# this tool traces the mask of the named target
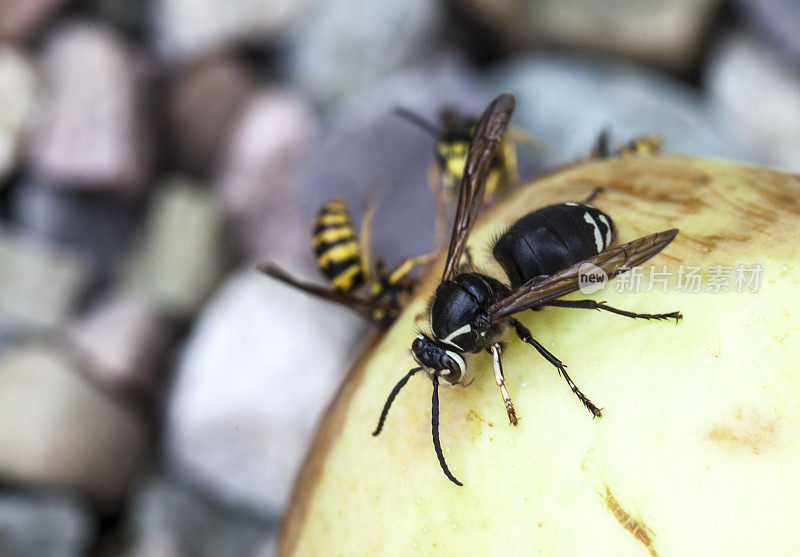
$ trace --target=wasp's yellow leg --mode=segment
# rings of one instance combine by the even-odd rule
[[[448,217],[450,213],[448,209],[452,196],[448,194],[443,182],[443,170],[440,165],[435,162],[430,165],[428,172],[428,181],[434,202],[435,210],[435,214],[433,244],[435,250],[444,245],[447,240],[448,230]]]
[[[415,267],[427,264],[434,259],[435,253],[430,253],[422,255],[408,258],[403,260],[393,269],[389,275],[388,280],[389,284],[394,284],[400,281],[404,277],[408,275]]]
[[[372,280],[371,251],[371,236],[372,222],[379,203],[375,201],[369,201],[365,206],[363,213],[359,237],[360,253],[361,263],[365,280],[368,284]]]

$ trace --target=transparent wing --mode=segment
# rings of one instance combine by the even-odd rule
[[[468,152],[459,194],[456,216],[454,222],[442,280],[448,280],[456,269],[463,253],[470,231],[482,202],[486,176],[499,146],[508,127],[511,115],[515,106],[515,99],[512,93],[503,93],[494,100],[479,119]]]

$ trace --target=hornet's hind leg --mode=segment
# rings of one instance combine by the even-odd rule
[[[636,313],[618,309],[607,305],[603,302],[598,302],[594,300],[553,300],[542,305],[545,306],[584,309],[591,309],[607,311],[619,315],[635,319],[658,320],[675,319],[676,323],[682,318],[682,314],[678,311],[669,313],[657,314],[652,314]]]
[[[520,339],[534,347],[546,359],[555,367],[567,382],[572,391],[592,414],[595,418],[601,416],[601,410],[588,399],[573,382],[567,373],[564,364],[557,358],[533,338],[529,330],[517,320],[512,318],[511,322],[514,326],[516,332]]]

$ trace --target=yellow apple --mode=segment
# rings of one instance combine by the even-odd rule
[[[440,388],[440,432],[447,463],[464,487],[448,482],[437,462],[431,439],[431,380],[423,373],[415,375],[396,399],[380,437],[371,436],[386,397],[399,378],[415,365],[409,351],[417,327],[427,327],[425,305],[440,277],[443,262],[434,263],[417,296],[386,335],[371,340],[326,413],[298,480],[280,541],[282,555],[399,555],[422,554],[497,555],[792,555],[800,545],[800,306],[800,177],[728,162],[669,155],[585,164],[535,180],[484,214],[468,242],[478,265],[492,276],[504,277],[489,251],[493,239],[519,217],[545,204],[581,200],[598,185],[606,189],[593,203],[615,219],[619,243],[672,227],[681,229],[675,241],[643,267],[638,288],[622,275],[590,297],[638,312],[683,312],[681,323],[639,321],[599,311],[553,308],[518,315],[536,338],[567,365],[572,379],[604,412],[593,420],[549,363],[508,331],[503,356],[506,382],[521,422],[509,425],[488,354],[471,355],[466,362],[475,375],[470,385]]]

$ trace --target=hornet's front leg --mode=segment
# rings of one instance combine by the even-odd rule
[[[510,424],[516,426],[518,421],[513,403],[505,385],[501,359],[501,347],[500,343],[494,343],[487,349],[493,356],[495,379],[500,391],[505,404]]]

